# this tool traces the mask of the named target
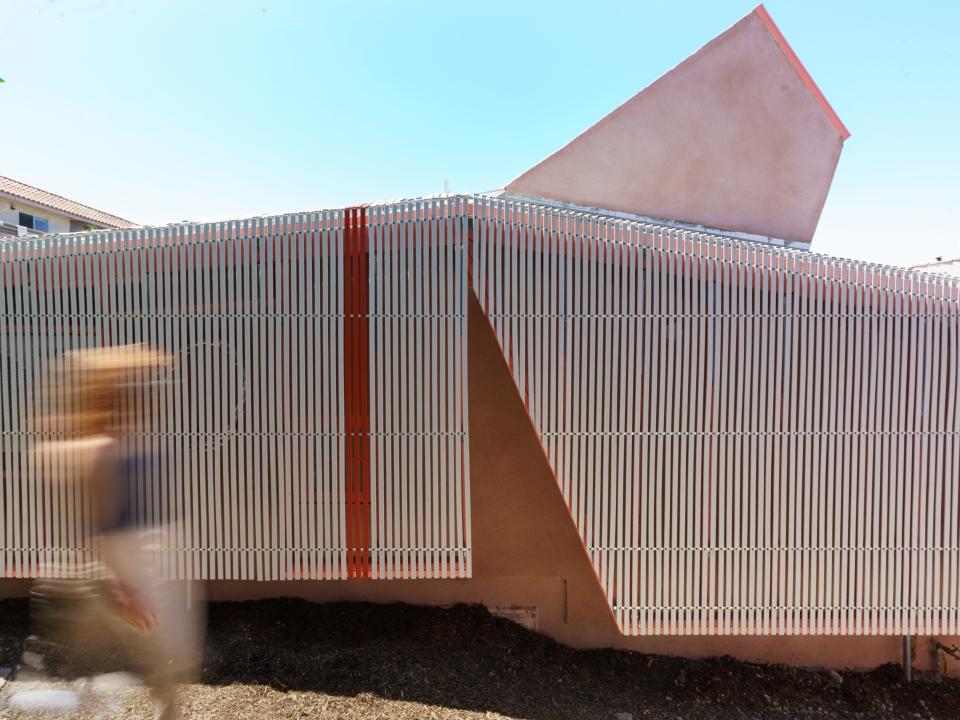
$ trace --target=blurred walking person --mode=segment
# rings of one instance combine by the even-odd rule
[[[48,439],[35,447],[35,463],[50,481],[79,494],[82,517],[72,519],[85,530],[80,540],[99,551],[91,562],[64,562],[60,556],[55,567],[45,568],[32,593],[33,637],[24,662],[46,672],[60,663],[75,675],[94,659],[117,650],[133,662],[154,696],[157,718],[168,720],[177,717],[176,686],[192,676],[199,664],[201,627],[194,611],[188,611],[183,586],[170,582],[165,573],[164,553],[169,552],[176,516],[171,510],[169,480],[161,470],[161,458],[144,452],[145,404],[153,405],[150,391],[169,364],[171,358],[142,344],[71,352],[58,362],[39,399],[39,428]]]

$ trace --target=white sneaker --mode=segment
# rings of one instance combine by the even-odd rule
[[[176,720],[180,717],[175,703],[156,701],[155,704],[155,711],[154,720]]]
[[[71,716],[79,712],[81,705],[80,696],[76,691],[68,690],[43,689],[45,690],[36,690],[22,691],[11,694],[8,700],[8,707],[13,710],[28,713],[36,713],[51,716]]]

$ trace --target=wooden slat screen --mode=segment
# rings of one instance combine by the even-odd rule
[[[455,200],[329,211],[239,221],[20,239],[0,242],[0,472],[0,576],[19,577],[64,573],[91,560],[89,503],[72,484],[52,480],[72,469],[42,467],[29,448],[46,437],[27,422],[48,402],[34,392],[49,361],[73,349],[147,342],[174,355],[174,369],[145,383],[141,400],[146,417],[134,440],[139,452],[151,459],[152,486],[139,488],[138,500],[146,517],[177,517],[167,571],[178,578],[266,580],[392,576],[423,577],[464,576],[470,573],[469,494],[465,409],[465,248],[454,228]],[[389,288],[405,300],[394,306],[376,294],[385,274],[375,266],[392,253],[375,245],[383,233],[404,231],[407,216],[417,218],[419,232],[436,241],[416,256],[419,271],[389,274]],[[390,322],[401,327],[392,336],[411,357],[405,389],[417,388],[417,398],[391,396],[393,416],[382,415],[382,378],[392,359],[377,342],[376,328]],[[358,402],[372,422],[364,451],[375,459],[356,462],[357,430],[348,423]],[[404,460],[376,466],[388,453],[370,451],[388,438]],[[407,504],[394,495],[384,504],[377,494],[385,484],[418,500]],[[436,264],[434,275],[445,282],[442,295],[419,279]],[[414,453],[423,451],[443,473],[426,475]],[[369,343],[363,356],[347,352],[345,345],[360,338]],[[344,368],[344,357],[363,357],[364,367]],[[369,476],[346,477],[354,465]],[[443,399],[425,412],[427,396]],[[420,364],[427,351],[438,361]],[[360,256],[360,241],[374,244]],[[383,535],[384,523],[399,537]],[[361,276],[368,282],[345,286]]]
[[[960,284],[943,278],[597,215],[502,199],[478,199],[473,244],[473,281],[621,630],[628,634],[860,634],[957,633],[960,611],[960,410],[958,350]]]
[[[371,365],[372,423],[372,518],[373,576],[378,578],[469,577],[472,571],[470,547],[470,502],[468,485],[466,304],[468,287],[464,199],[453,199],[374,206],[368,210],[371,233],[371,334],[374,359]]]
[[[468,258],[474,291],[487,314],[620,628],[626,634],[705,633],[932,634],[960,632],[960,347],[960,283],[942,278],[544,205],[474,195],[242,221],[23,239],[0,243],[0,462],[0,576],[27,576],[92,560],[87,502],[27,452],[39,436],[24,424],[36,411],[32,391],[47,360],[75,348],[147,341],[175,355],[175,369],[150,385],[149,418],[137,440],[167,482],[140,493],[148,512],[180,514],[170,571],[180,577],[254,579],[466,577],[471,574],[466,322]]]

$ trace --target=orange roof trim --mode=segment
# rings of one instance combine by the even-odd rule
[[[798,57],[763,5],[759,4],[754,11],[771,34],[786,58],[793,67],[802,81],[808,88],[817,100],[840,135],[841,141],[845,141],[851,134],[832,107]]]

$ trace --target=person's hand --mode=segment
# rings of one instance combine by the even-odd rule
[[[116,583],[113,590],[113,594],[120,618],[141,632],[146,633],[152,632],[156,626],[156,617],[155,612],[149,601],[133,589],[121,583]]]

